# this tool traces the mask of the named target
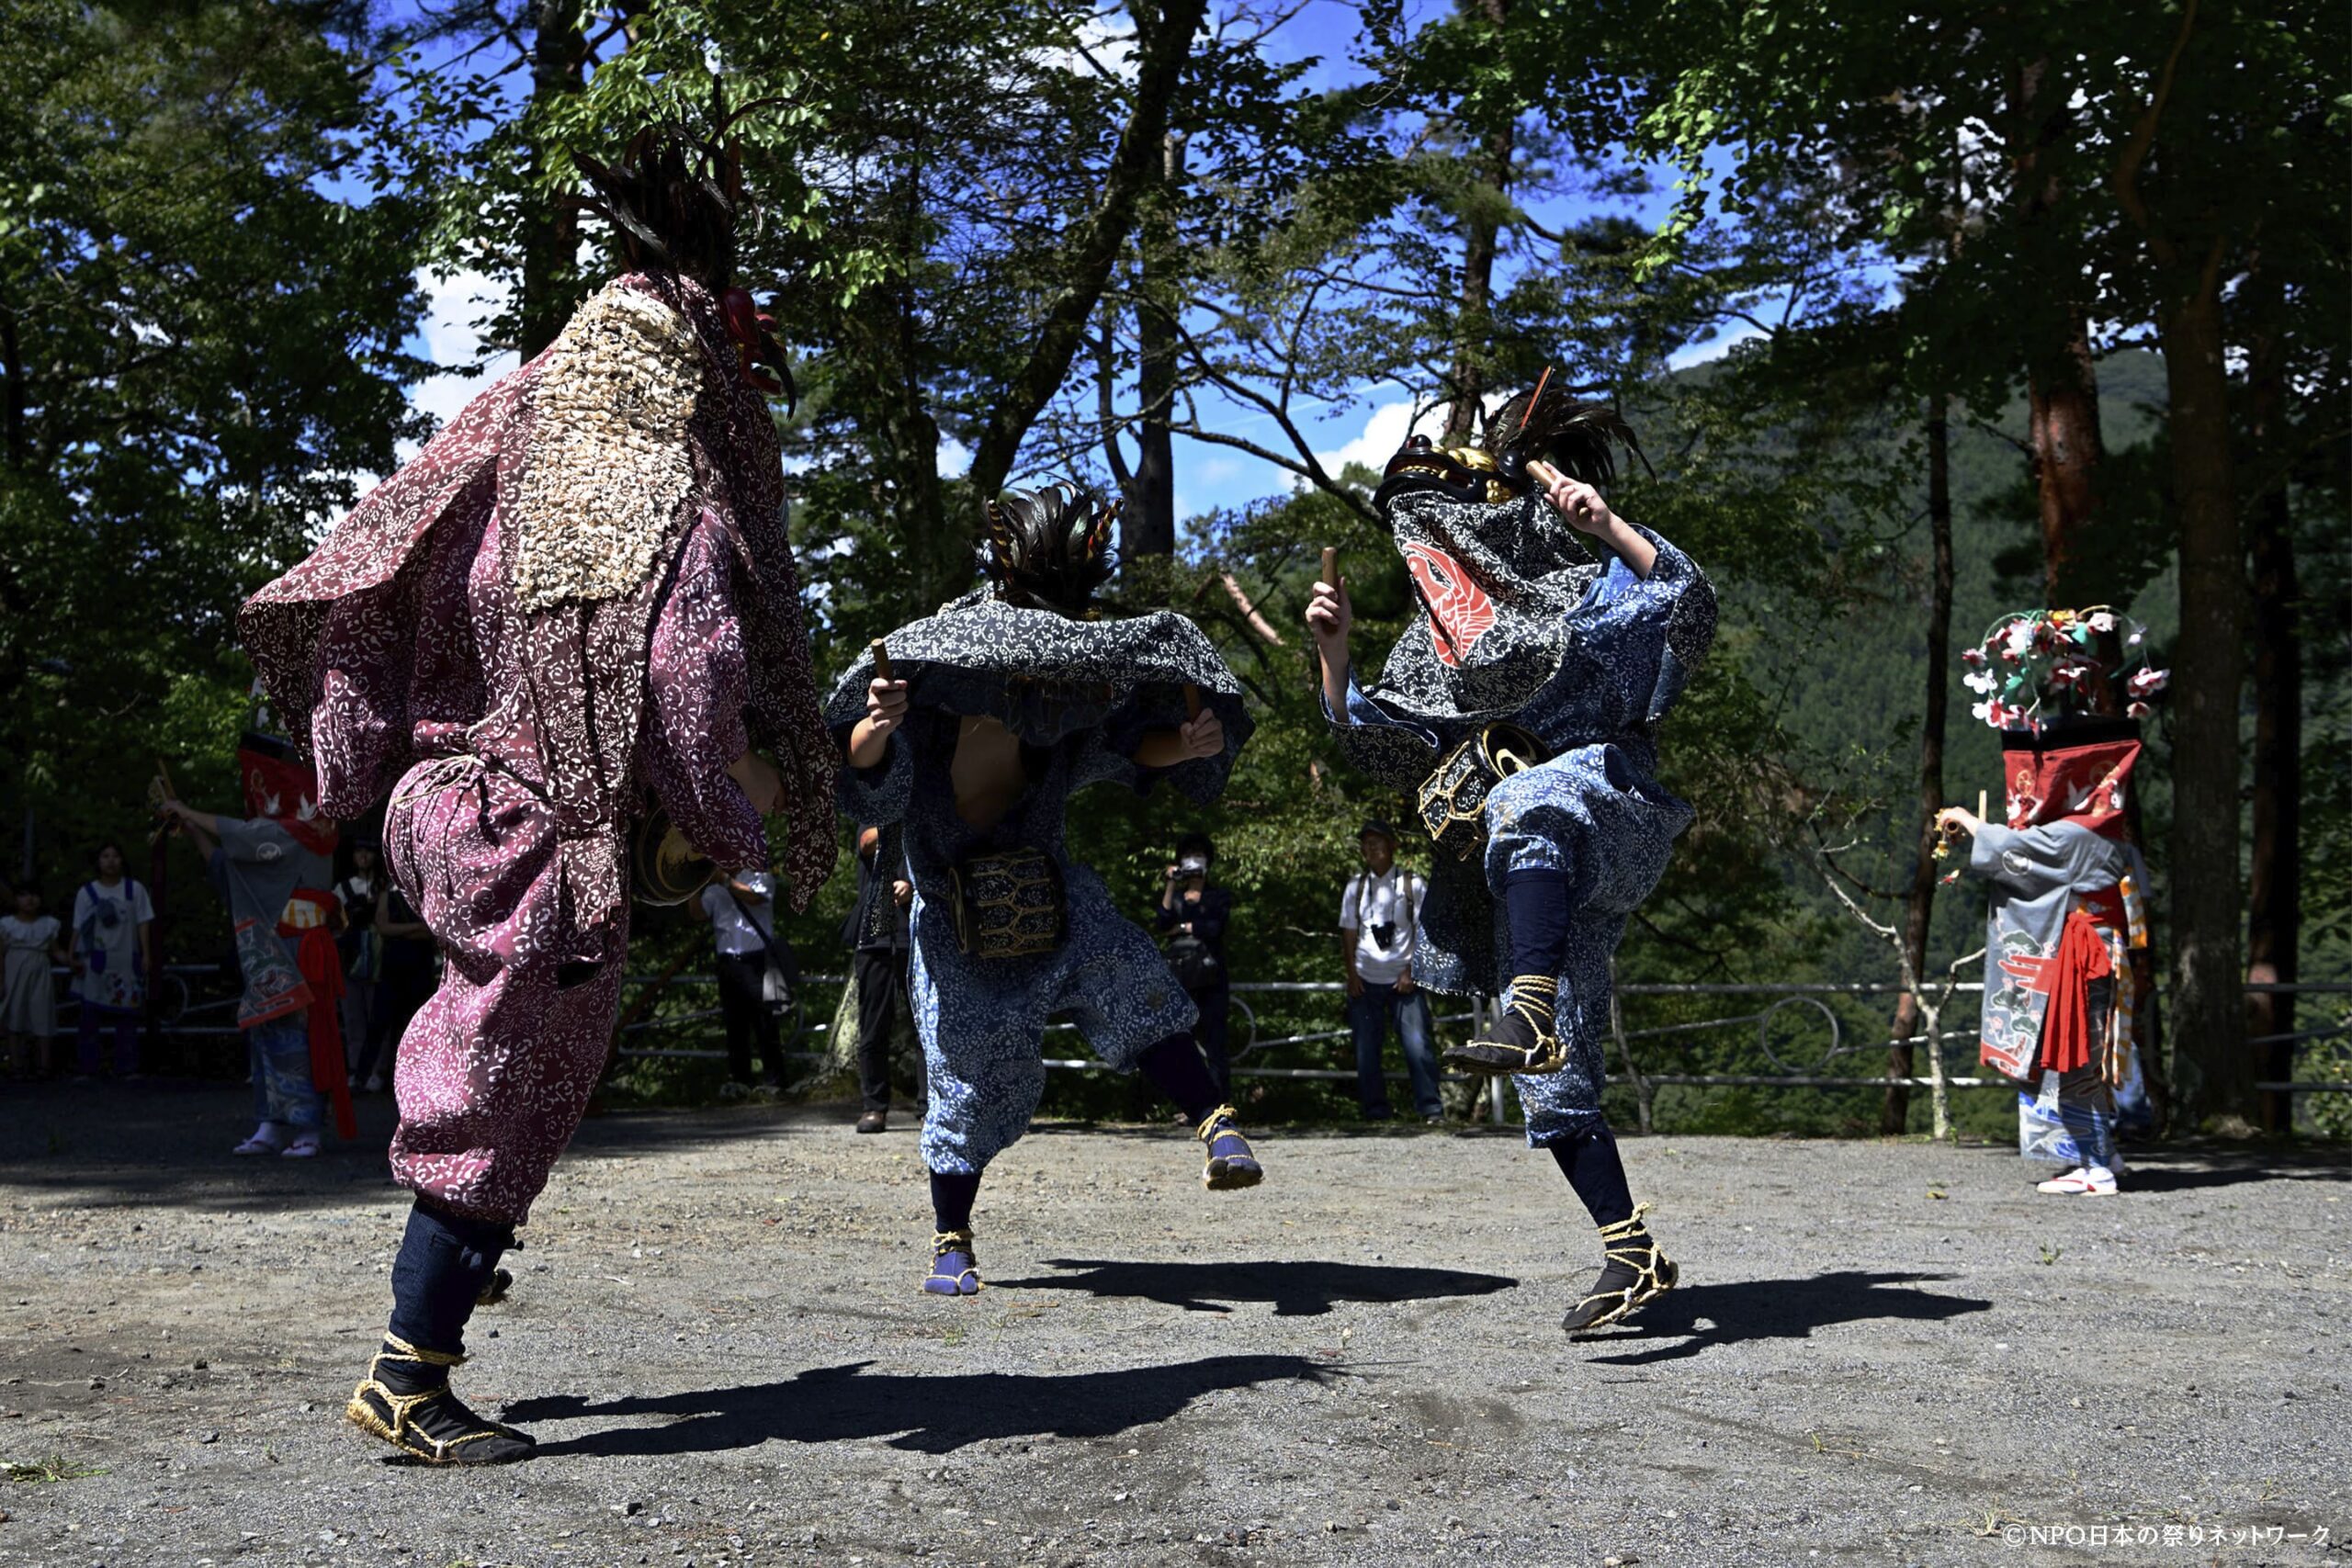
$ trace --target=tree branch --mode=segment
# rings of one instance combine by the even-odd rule
[[[1170,103],[1206,8],[1206,0],[1170,0],[1139,55],[1134,108],[1124,129],[1096,208],[1074,231],[1067,252],[1068,268],[1026,363],[996,400],[976,450],[970,476],[973,488],[982,498],[996,493],[1011,471],[1023,437],[1066,377],[1119,252],[1128,237],[1139,196],[1159,175]]]

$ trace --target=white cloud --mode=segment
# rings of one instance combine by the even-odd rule
[[[1669,369],[1681,370],[1723,357],[1739,344],[1769,336],[1764,330],[1751,325],[1742,324],[1697,343],[1686,345],[1670,355],[1668,362]]]
[[[411,405],[444,424],[487,386],[519,365],[519,356],[511,349],[482,357],[484,346],[476,323],[505,304],[505,288],[480,272],[463,271],[444,279],[421,271],[417,281],[429,298],[427,311],[418,330],[424,356],[445,369],[430,375],[411,390]],[[403,463],[415,454],[405,446],[399,456]],[[469,373],[462,368],[481,360],[481,367]]]
[[[1317,451],[1317,460],[1335,478],[1349,463],[1360,463],[1378,472],[1412,435],[1419,433],[1436,440],[1442,436],[1449,412],[1449,405],[1440,404],[1424,409],[1415,419],[1415,405],[1408,402],[1391,402],[1374,408],[1362,433],[1335,449]]]
[[[969,470],[973,458],[973,452],[955,437],[942,434],[935,454],[935,467],[938,476],[943,479],[955,479],[962,476]]]

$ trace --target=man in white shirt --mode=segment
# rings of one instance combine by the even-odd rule
[[[774,939],[775,879],[769,873],[752,871],[715,879],[698,894],[693,907],[697,918],[713,924],[718,986],[729,1064],[729,1082],[722,1093],[736,1100],[752,1091],[752,1043],[756,1032],[765,1077],[760,1091],[765,1096],[782,1090],[783,1057],[777,1021],[766,1003],[765,982],[770,966],[769,947]]]
[[[1431,1043],[1431,1016],[1426,997],[1416,986],[1412,971],[1417,917],[1426,892],[1425,878],[1396,866],[1396,838],[1386,823],[1375,819],[1364,823],[1358,840],[1365,870],[1351,878],[1343,893],[1340,916],[1347,988],[1347,1012],[1354,1041],[1361,1101],[1366,1120],[1389,1120],[1392,1114],[1381,1064],[1385,1036],[1392,1023],[1403,1051],[1418,1111],[1431,1124],[1442,1120],[1438,1068]]]

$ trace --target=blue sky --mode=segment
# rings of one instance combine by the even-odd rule
[[[1180,438],[1176,453],[1178,509],[1186,517],[1283,493],[1295,482],[1281,468],[1248,454]],[[1408,433],[1409,408],[1392,389],[1351,397],[1317,412],[1308,432],[1328,465],[1359,459],[1376,467],[1392,455]],[[1321,62],[1306,75],[1309,85],[1329,86],[1362,78],[1363,68],[1348,57],[1356,35],[1358,7],[1339,0],[1310,0],[1267,40],[1269,53],[1286,62],[1316,56]],[[427,317],[410,346],[438,366],[460,367],[474,363],[483,347],[472,325],[493,302],[488,280],[471,274],[447,279],[425,277],[432,302]],[[490,358],[475,375],[445,372],[428,378],[411,392],[413,404],[445,422],[490,379],[514,367],[513,355]],[[1283,444],[1268,415],[1226,402],[1211,389],[1203,390],[1200,404],[1204,419],[1275,447]],[[1597,209],[1571,197],[1537,202],[1532,215],[1550,229],[1575,222]],[[1452,7],[1440,0],[1416,0],[1407,6],[1407,22],[1414,26]],[[1655,221],[1663,216],[1666,199],[1661,180],[1659,194],[1630,209],[1643,221]],[[943,456],[943,470],[958,473],[969,457],[953,445]],[[1736,333],[1682,355],[1686,361],[1723,350]]]

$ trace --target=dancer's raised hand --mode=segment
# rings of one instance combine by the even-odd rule
[[[1214,710],[1204,708],[1198,716],[1185,722],[1178,730],[1184,760],[1213,758],[1221,754],[1224,750],[1222,724]]]
[[[866,716],[853,728],[847,757],[851,766],[861,768],[871,767],[882,759],[889,737],[902,723],[910,707],[909,684],[906,681],[876,679],[869,681]]]
[[[1529,472],[1541,483],[1545,501],[1574,527],[1589,534],[1605,536],[1620,523],[1596,487],[1570,477],[1539,458],[1527,463]]]

